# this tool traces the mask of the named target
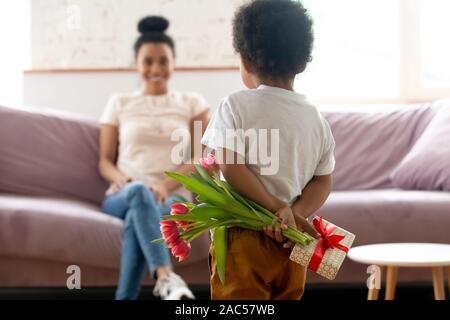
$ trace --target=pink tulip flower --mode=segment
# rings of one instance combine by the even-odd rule
[[[171,210],[170,214],[173,215],[180,215],[185,214],[189,212],[189,208],[183,203],[176,203],[171,205]]]
[[[216,160],[214,155],[210,153],[206,156],[208,157],[202,158],[199,161],[199,162],[202,168],[212,175],[218,173],[219,171],[219,165]]]
[[[173,246],[171,251],[173,256],[174,256],[179,259],[177,260],[180,262],[186,259],[188,256],[190,252],[191,248],[190,244],[184,240],[180,238],[181,239],[177,240],[175,245]]]
[[[189,208],[183,203],[176,203],[171,205],[171,215],[181,215],[186,214],[189,212]],[[192,223],[191,221],[176,221],[179,226],[185,231],[187,231]]]
[[[179,237],[179,231],[177,225],[175,221],[168,220],[164,220],[160,222],[160,227],[163,238],[165,242],[169,244]]]

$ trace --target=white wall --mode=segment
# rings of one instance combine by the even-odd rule
[[[102,111],[110,95],[115,93],[135,91],[140,87],[139,76],[133,72],[67,72],[63,73],[27,73],[24,77],[24,104],[27,106],[73,112],[98,118]],[[239,71],[197,71],[193,72],[179,71],[174,76],[170,83],[171,89],[183,91],[195,91],[203,95],[214,109],[223,97],[232,92],[243,89],[243,85],[241,81]]]
[[[81,115],[98,118],[111,94],[122,92],[131,92],[137,90],[140,86],[138,75],[132,72],[65,72],[63,73],[26,73],[24,79],[24,99],[26,107],[35,107],[45,109],[53,109],[64,112],[77,113]],[[194,72],[178,71],[170,83],[171,89],[185,91],[196,91],[203,95],[214,110],[218,105],[223,97],[230,93],[244,88],[238,71],[204,71]],[[312,99],[313,103],[322,110],[340,110],[372,112],[385,111],[391,111],[398,108],[404,108],[405,104],[397,103],[393,104],[343,103],[327,103]],[[413,107],[417,105],[409,105]]]
[[[25,0],[4,1],[4,0],[0,2],[0,37],[1,41],[0,46],[0,104],[5,105],[20,105],[23,101],[22,90],[23,92],[23,85],[22,70],[28,66],[29,39],[28,26],[29,28],[28,12],[26,6]]]

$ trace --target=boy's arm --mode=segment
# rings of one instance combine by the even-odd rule
[[[280,209],[280,208],[288,206],[288,205],[267,191],[265,187],[258,177],[244,164],[239,163],[243,163],[243,159],[235,152],[225,149],[217,149],[216,159],[218,160],[220,168],[226,180],[241,194],[251,200],[256,202],[274,213]],[[226,159],[232,159],[231,164],[227,164]]]
[[[224,149],[219,149],[216,156],[220,163],[220,168],[225,178],[239,193],[263,206],[274,213],[281,208],[289,205],[267,191],[265,187],[258,177],[244,164],[236,164],[239,156],[237,153]],[[323,176],[314,176],[304,189],[301,195],[297,199],[291,207],[295,216],[307,218],[321,208],[330,194],[332,185],[332,180],[331,175],[325,175]],[[234,160],[232,164],[226,164],[227,156]]]
[[[306,186],[301,194],[294,203],[291,207],[296,218],[300,217],[307,218],[321,208],[327,199],[331,191],[332,185],[332,179],[331,175],[325,175],[323,176],[314,176]]]
[[[303,191],[291,207],[297,226],[316,238],[321,237],[315,230],[311,231],[311,224],[305,219],[320,209],[325,202],[331,192],[332,182],[331,175],[325,175],[323,176],[314,176],[306,186]],[[286,248],[293,246],[293,241],[289,241],[282,245]]]
[[[220,168],[226,180],[241,194],[251,200],[256,202],[277,215],[283,222],[281,228],[286,229],[288,225],[295,225],[302,230],[314,237],[318,239],[318,235],[313,226],[304,218],[295,214],[289,205],[268,192],[264,185],[256,175],[244,164],[236,164],[242,162],[237,162],[239,155],[232,151],[224,149],[217,149],[216,159],[219,161]],[[286,240],[283,236],[279,227],[273,228],[270,224],[264,228],[265,234],[279,242],[285,242]],[[225,160],[227,154],[232,157],[232,164],[227,164]],[[290,247],[292,244],[289,240],[285,245],[286,248]]]

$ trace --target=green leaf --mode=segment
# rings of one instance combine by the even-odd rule
[[[210,229],[209,225],[201,224],[199,225],[197,225],[185,232],[181,234],[180,233],[180,237],[190,242],[201,235],[206,232]]]
[[[182,184],[186,189],[202,196],[203,199],[207,199],[211,203],[222,206],[226,206],[229,202],[226,196],[214,189],[214,188],[199,181],[194,178],[185,176],[174,172],[166,172],[166,175],[172,178]]]
[[[263,227],[266,225],[261,223],[260,224],[254,223],[250,224],[241,222],[242,223],[237,223],[234,225],[230,225],[227,227],[234,227],[232,226],[239,227],[244,229],[248,229],[256,231],[263,231]]]
[[[239,202],[232,194],[231,190],[232,189],[227,186],[225,181],[220,180],[219,178],[215,178],[214,181],[215,185],[219,188],[220,188],[220,190],[224,192],[231,198],[237,202]]]
[[[206,232],[217,227],[232,225],[233,225],[239,222],[240,221],[234,220],[229,220],[215,221],[211,220],[210,222],[197,222],[192,228],[185,232],[181,234],[181,237],[185,239],[190,242],[191,241],[205,232]]]
[[[234,199],[242,205],[248,210],[250,210],[262,221],[268,224],[273,220],[276,216],[266,209],[261,206],[250,200],[243,197],[236,191],[232,187],[227,181],[223,181],[216,179],[215,182],[219,185]],[[265,216],[268,216],[272,219],[269,219]],[[255,204],[257,205],[257,207],[252,205]]]
[[[203,203],[207,202],[207,198],[202,196],[203,195],[197,195],[196,198],[197,202],[202,203]]]
[[[215,229],[214,233],[214,237],[213,241],[217,264],[217,269],[220,280],[222,284],[225,282],[225,269],[226,265],[227,245],[227,228],[224,226]]]
[[[199,174],[192,173],[191,176],[192,177],[198,181],[202,183],[204,183],[213,188],[217,191],[220,191],[217,187],[213,182],[211,178],[208,174],[202,167],[195,164],[194,165],[199,173]]]
[[[198,164],[194,164],[194,166],[199,174],[202,180],[203,180],[212,186],[214,186],[214,182],[212,177],[209,174],[202,166]]]
[[[185,176],[175,172],[166,172],[166,175],[183,184],[185,188],[197,194],[197,201],[214,205],[230,212],[236,217],[251,220],[261,221],[269,225],[272,221],[272,218],[270,218],[260,212],[250,209],[222,191],[218,191],[203,182],[199,181],[194,178]]]
[[[277,217],[269,211],[258,205],[258,208],[255,209],[252,205],[252,204],[256,203],[248,199],[246,199],[241,196],[235,191],[231,189],[231,191],[235,197],[242,199],[242,201],[246,202],[248,207],[248,210],[250,210],[263,222],[267,224],[271,224],[273,219]],[[270,214],[266,213],[267,210]],[[261,210],[261,209],[261,208],[265,210]]]
[[[227,211],[223,209],[214,206],[208,205],[200,205],[195,208],[191,210],[191,214],[197,219],[200,220],[212,220],[210,219],[223,220],[233,218],[233,215],[231,214]]]
[[[243,197],[237,192],[232,189],[230,185],[229,187],[229,191],[235,198],[249,209],[256,213],[255,210],[256,212],[255,208],[253,208],[246,198]]]
[[[275,218],[276,216],[276,215],[272,213],[272,212],[255,202],[251,200],[247,199],[248,201],[253,207],[269,216],[270,217]]]

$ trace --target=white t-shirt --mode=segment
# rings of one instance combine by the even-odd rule
[[[335,164],[333,153],[335,145],[334,139],[328,123],[314,106],[304,96],[294,92],[280,88],[261,85],[257,89],[241,91],[230,95],[224,99],[213,115],[202,139],[202,144],[211,149],[223,148],[236,152],[246,158],[245,162],[252,171],[258,175],[268,191],[275,196],[291,205],[295,201],[310,180],[315,176],[327,175],[333,172]],[[229,134],[237,129],[234,136]]]
[[[117,166],[123,173],[137,181],[143,182],[150,186],[165,178],[164,171],[173,171],[180,165],[171,160],[172,149],[181,141],[172,141],[171,137],[174,130],[181,129],[190,130],[190,123],[193,118],[208,110],[208,105],[204,98],[195,93],[184,93],[172,91],[165,95],[156,96],[146,95],[140,91],[129,94],[118,94],[111,97],[100,119],[100,123],[117,126],[119,130],[119,140]],[[175,192],[181,193],[181,188]]]

